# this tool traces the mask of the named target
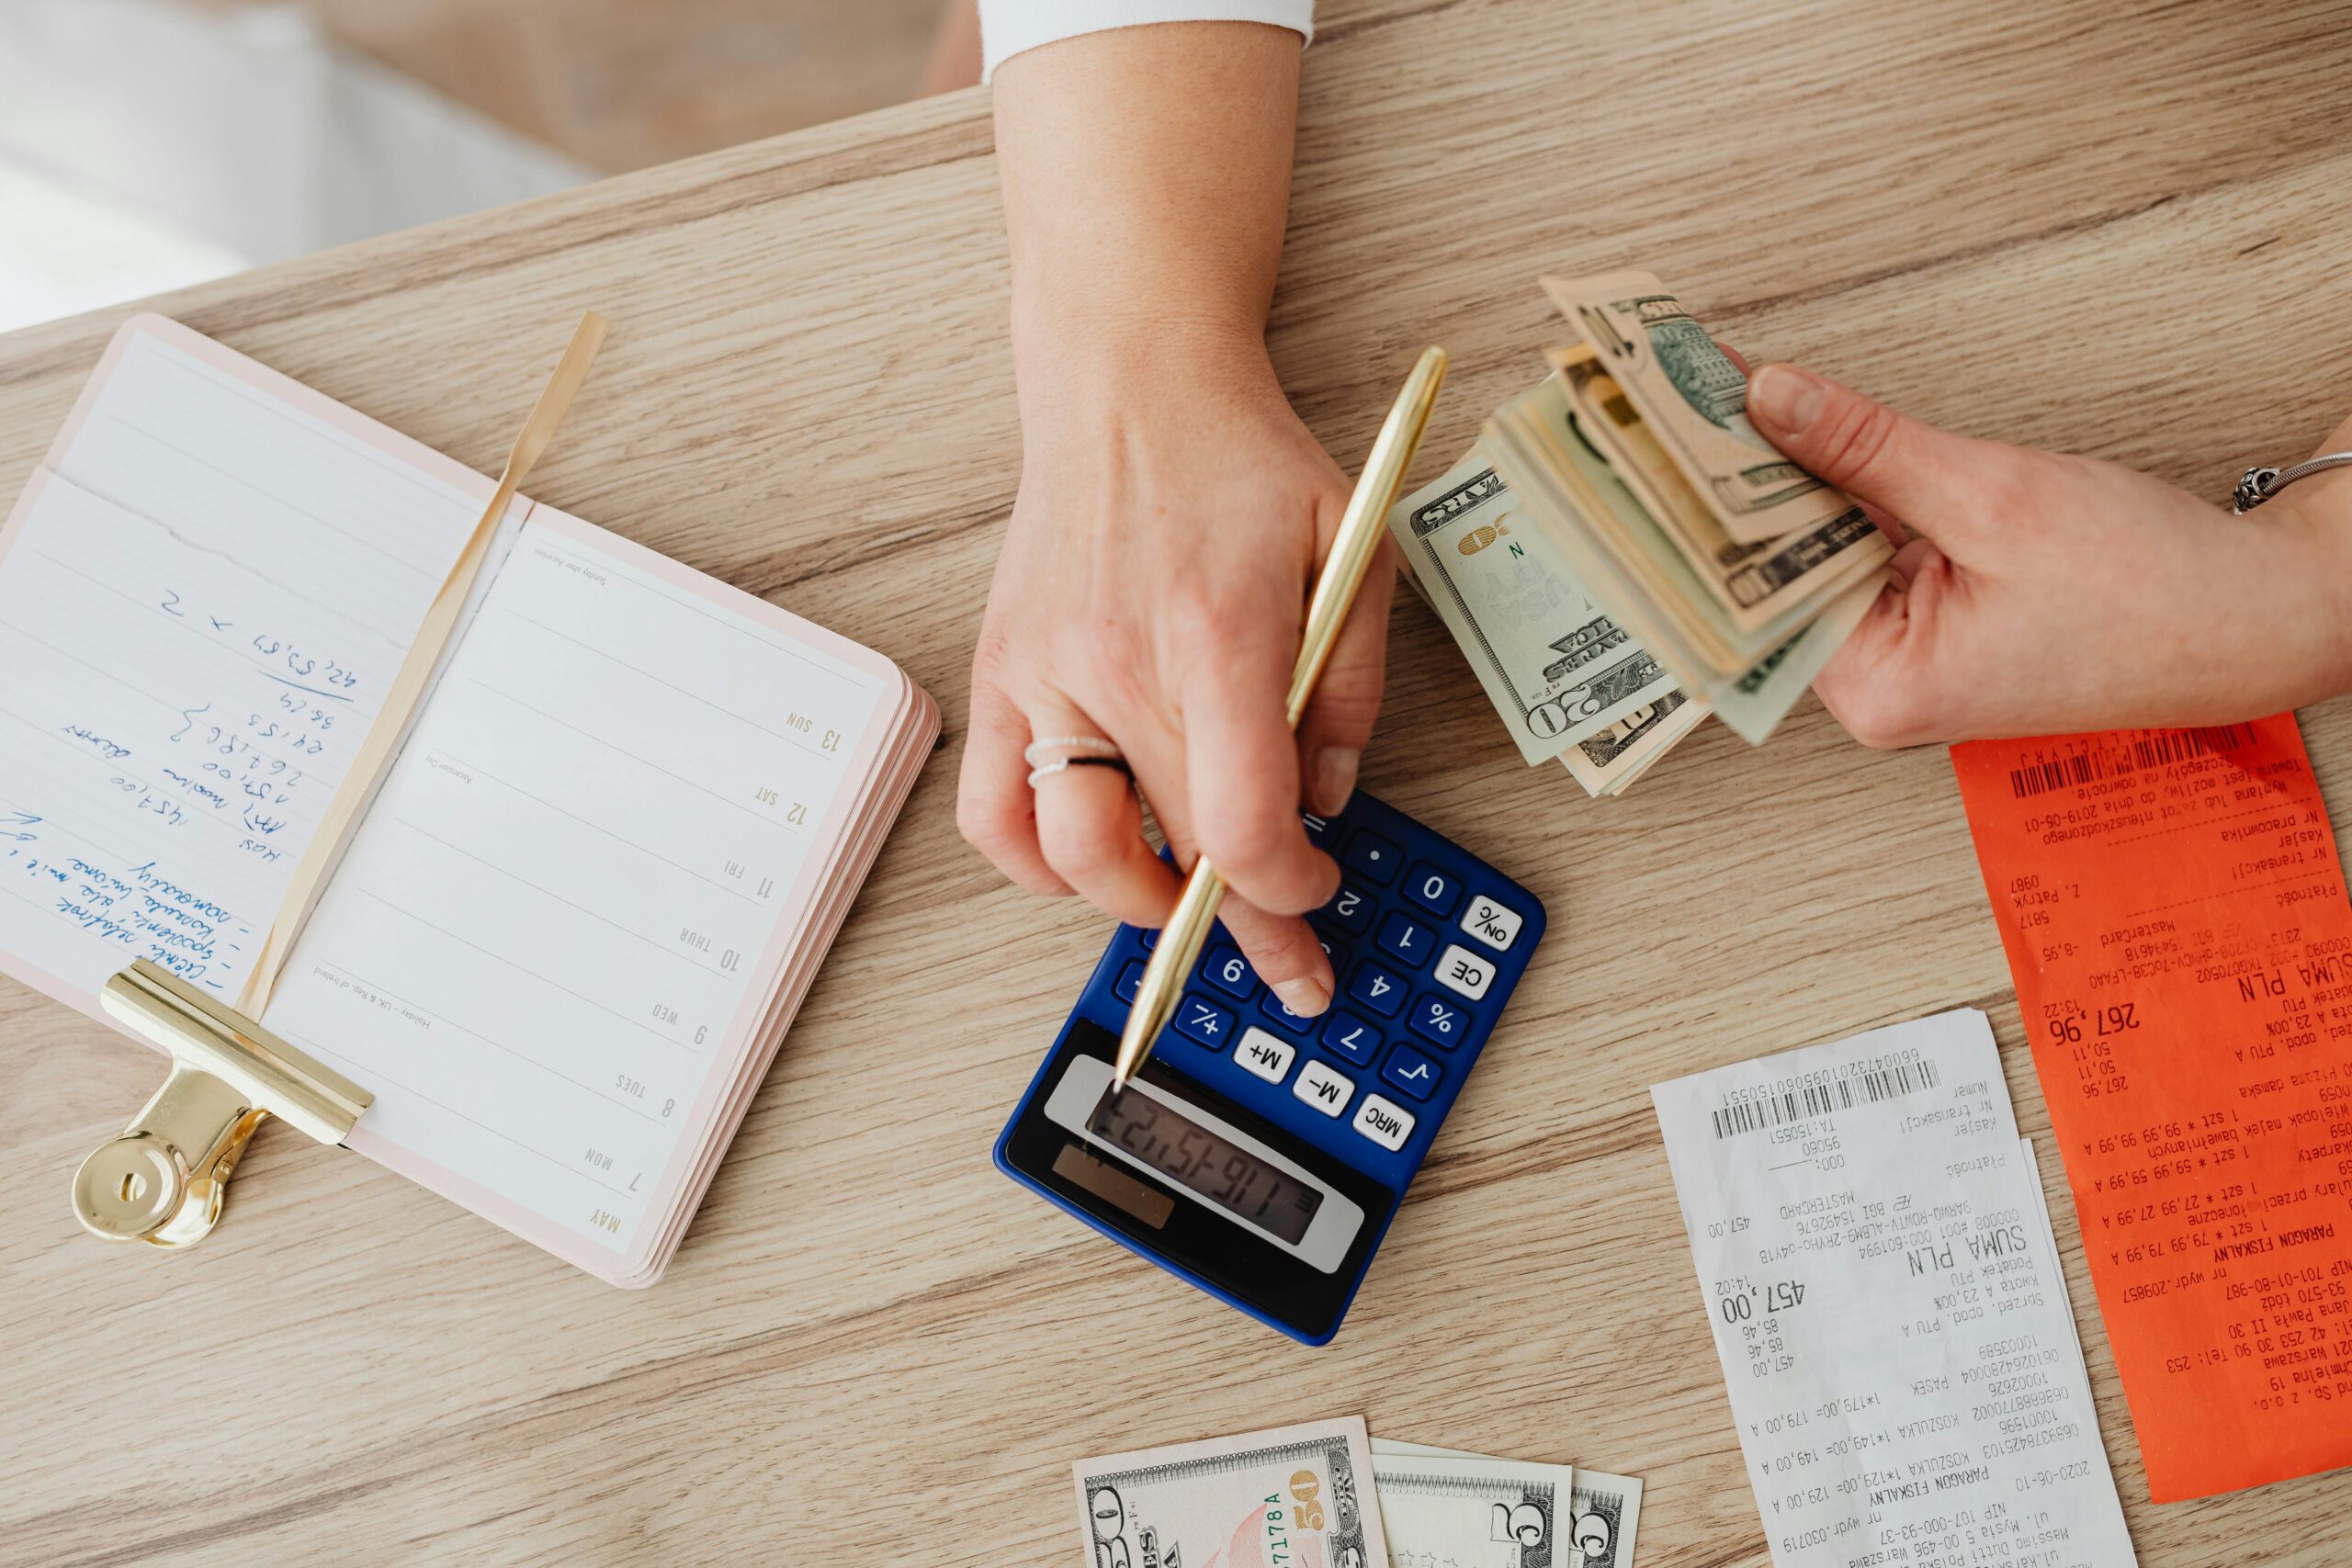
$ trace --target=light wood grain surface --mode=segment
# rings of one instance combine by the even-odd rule
[[[100,1247],[66,1213],[68,1174],[153,1089],[157,1059],[54,1004],[0,984],[0,1140],[15,1193],[0,1220],[0,1558],[11,1562],[1074,1562],[1067,1463],[1078,1455],[1359,1410],[1379,1434],[1644,1474],[1642,1568],[1767,1562],[1645,1090],[1660,1078],[1968,1002],[1992,1011],[2025,1129],[2049,1129],[1944,753],[1860,751],[1811,703],[1761,751],[1709,726],[1618,803],[1588,803],[1560,772],[1523,769],[1439,626],[1406,597],[1367,785],[1515,874],[1548,903],[1552,931],[1332,1348],[1303,1350],[1097,1239],[992,1171],[987,1151],[1106,936],[1099,917],[1011,890],[953,832],[953,752],[933,760],[667,1279],[649,1293],[613,1292],[356,1156],[265,1129],[215,1237],[185,1257]],[[2352,148],[2344,136],[2352,17],[2341,5],[1653,4],[1644,0],[1329,0],[1306,73],[1295,217],[1272,332],[1277,364],[1312,426],[1352,466],[1414,346],[1445,343],[1456,367],[1419,472],[1438,472],[1555,337],[1537,272],[1649,265],[1750,355],[1798,355],[1945,423],[2133,461],[2219,499],[2245,463],[2303,452],[2352,402]],[[534,492],[887,651],[939,696],[960,741],[966,660],[1018,465],[987,96],[912,106],[198,288],[157,308],[486,470],[582,307],[608,311],[615,332]],[[2337,1563],[2352,1553],[2352,1474],[2153,1508],[2055,1159],[2044,1163],[2107,1440],[2143,1563]],[[0,493],[31,469],[119,314],[0,338]],[[2324,786],[2352,805],[2352,705],[2303,716]]]

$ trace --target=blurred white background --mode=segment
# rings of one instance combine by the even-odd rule
[[[897,101],[916,91],[943,1],[936,0],[0,0],[0,331],[89,310],[265,263]]]

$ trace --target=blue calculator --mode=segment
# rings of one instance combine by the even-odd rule
[[[1319,1346],[1334,1337],[1380,1241],[1544,933],[1544,910],[1526,890],[1436,832],[1360,792],[1337,818],[1305,818],[1310,838],[1340,862],[1343,882],[1332,902],[1309,917],[1331,958],[1339,994],[1321,1018],[1292,1014],[1253,972],[1220,925],[1206,946],[1161,1040],[1125,1094],[1108,1092],[1118,1040],[1157,933],[1121,926],[994,1149],[1005,1173],[1136,1252],[1295,1339]]]

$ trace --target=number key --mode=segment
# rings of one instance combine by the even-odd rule
[[[1314,1018],[1294,1012],[1282,1000],[1278,994],[1269,988],[1261,1000],[1261,1010],[1270,1019],[1289,1031],[1304,1033],[1312,1030],[1317,1022]]]
[[[1383,921],[1376,939],[1378,945],[1393,957],[1417,969],[1424,964],[1435,951],[1437,939],[1430,929],[1393,910]]]
[[[1332,900],[1320,913],[1334,924],[1350,932],[1363,934],[1370,930],[1374,909],[1373,899],[1359,889],[1343,885]]]
[[[1401,1011],[1405,1001],[1405,985],[1396,976],[1376,965],[1366,963],[1358,968],[1348,988],[1348,996],[1385,1018],[1394,1018]]]
[[[1319,931],[1313,931],[1332,967],[1335,977],[1344,968],[1347,962],[1347,949],[1334,942],[1329,935]]]
[[[1359,1066],[1370,1066],[1383,1044],[1383,1038],[1379,1032],[1362,1020],[1343,1011],[1335,1011],[1326,1024],[1321,1037],[1324,1046],[1334,1054]]]
[[[1218,947],[1211,950],[1202,967],[1202,976],[1217,987],[1240,999],[1248,999],[1256,990],[1257,978],[1246,961],[1235,948]]]
[[[1427,863],[1421,863],[1414,867],[1405,888],[1408,897],[1441,919],[1451,916],[1463,890],[1459,882]]]

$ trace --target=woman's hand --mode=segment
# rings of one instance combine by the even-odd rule
[[[1156,927],[1176,900],[1179,879],[1146,845],[1136,795],[1113,770],[1076,766],[1028,786],[1022,751],[1033,739],[1105,736],[1121,748],[1181,863],[1206,852],[1242,904],[1227,901],[1223,917],[1256,968],[1295,1012],[1319,1014],[1329,1002],[1333,977],[1317,941],[1296,917],[1331,898],[1337,867],[1308,843],[1297,814],[1302,798],[1323,813],[1344,806],[1379,703],[1393,571],[1376,562],[1295,741],[1283,712],[1308,587],[1349,496],[1345,478],[1291,412],[1260,351],[1238,344],[1229,353],[1150,349],[1073,403],[1069,420],[1029,421],[1027,468],[995,577],[974,668],[972,731],[964,760],[959,819],[966,836],[1019,884],[1042,893],[1077,892],[1123,920]]]
[[[1792,458],[1861,502],[1903,542],[1883,595],[1814,684],[1826,706],[1860,741],[1877,747],[2133,727],[2222,723],[2278,712],[2352,688],[2352,471],[2305,479],[2243,518],[2146,475],[2111,463],[1966,438],[1920,423],[1810,372],[1773,364],[1751,377],[1747,410],[1755,426]],[[2349,420],[2327,449],[2352,444]]]
[[[1346,802],[1379,700],[1393,572],[1375,562],[1296,738],[1284,713],[1311,576],[1330,544],[1349,488],[1288,405],[1267,358],[1262,337],[1286,212],[1299,38],[1289,30],[1241,22],[1130,27],[1067,39],[1015,56],[996,74],[998,149],[1013,261],[1012,334],[1023,432],[1024,471],[978,642],[957,818],[965,836],[1012,878],[1038,893],[1079,893],[1123,920],[1161,925],[1181,885],[1146,843],[1136,795],[1113,769],[1075,765],[1030,784],[1023,752],[1034,740],[1107,740],[1124,754],[1181,866],[1206,853],[1232,888],[1223,919],[1254,966],[1295,1012],[1321,1013],[1333,989],[1329,959],[1300,916],[1333,896],[1338,868],[1308,841],[1297,814],[1302,802],[1333,812]]]

